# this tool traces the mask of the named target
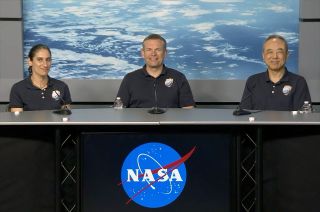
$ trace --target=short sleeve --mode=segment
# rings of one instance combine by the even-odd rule
[[[13,85],[10,92],[9,107],[10,108],[23,108],[23,102],[20,95],[19,90],[16,84],[14,85]]]
[[[253,109],[252,102],[252,92],[250,88],[250,84],[251,78],[249,78],[246,82],[245,86],[239,107],[242,109]]]
[[[128,75],[126,75],[123,79],[121,83],[116,97],[120,97],[122,101],[124,106],[127,107],[129,107],[130,99],[129,86],[129,82]]]
[[[183,74],[181,78],[181,83],[179,91],[179,105],[180,107],[195,106],[195,102],[194,101],[192,92],[189,84],[185,76]]]
[[[309,101],[311,104],[311,97],[310,95],[308,86],[306,81],[303,77],[299,77],[299,79],[296,86],[296,90],[294,95],[293,106],[293,110],[297,110],[301,109],[302,105],[303,105],[304,101]]]
[[[71,104],[72,102],[70,91],[68,85],[64,83],[64,87],[63,91],[64,89],[64,94],[63,98],[66,104]]]

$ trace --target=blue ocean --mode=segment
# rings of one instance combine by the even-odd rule
[[[53,60],[50,76],[61,79],[121,79],[125,74],[141,67],[144,63],[140,56],[141,43],[145,36],[151,33],[161,34],[168,42],[168,53],[165,64],[182,72],[190,79],[217,79],[221,80],[245,79],[252,74],[266,70],[261,54],[263,41],[268,35],[276,33],[285,37],[289,43],[290,54],[287,66],[291,72],[298,72],[299,16],[299,0],[263,0],[259,1],[247,0],[157,0],[57,0],[53,1],[41,0],[23,0],[25,60],[30,47],[38,43],[45,43],[51,48]],[[27,66],[24,71],[27,75]]]

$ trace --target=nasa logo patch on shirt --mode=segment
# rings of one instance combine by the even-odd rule
[[[285,85],[283,88],[282,93],[283,91],[283,94],[287,96],[288,95],[289,95],[292,89],[292,86],[290,85]]]
[[[165,84],[167,87],[171,87],[172,86],[174,81],[173,78],[169,78],[165,80]]]
[[[60,91],[58,90],[53,90],[52,93],[52,98],[55,100],[59,100],[60,96]]]

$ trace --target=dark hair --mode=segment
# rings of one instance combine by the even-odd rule
[[[263,50],[264,52],[264,47],[266,42],[272,39],[278,39],[283,41],[285,45],[285,51],[288,52],[288,44],[284,37],[281,36],[276,34],[275,34],[268,36],[265,40],[263,44]]]
[[[44,49],[48,50],[48,51],[50,54],[51,57],[51,52],[50,48],[46,45],[42,44],[37,44],[33,46],[30,50],[28,56],[28,58],[32,61],[35,56],[35,55],[40,49]],[[29,66],[28,69],[30,76],[32,73],[32,66]]]
[[[167,43],[166,41],[163,37],[158,34],[151,34],[147,36],[143,41],[143,42],[142,44],[144,49],[144,42],[148,40],[160,40],[164,42],[164,49],[166,49]]]

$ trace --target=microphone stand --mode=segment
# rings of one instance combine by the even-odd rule
[[[162,114],[166,112],[165,110],[158,107],[158,100],[157,95],[156,84],[156,80],[154,83],[154,88],[155,104],[157,106],[150,108],[152,109],[148,110],[148,113],[153,114]]]
[[[252,113],[251,112],[247,110],[241,109],[240,107],[236,107],[238,108],[233,111],[233,115],[238,116],[244,115],[248,115]]]
[[[248,115],[252,113],[251,112],[247,110],[245,110],[240,107],[241,103],[242,102],[246,101],[250,96],[251,98],[251,93],[248,94],[250,95],[247,95],[244,99],[243,97],[241,101],[235,110],[233,111],[233,115],[238,116],[244,115]]]
[[[70,109],[65,105],[63,105],[63,107],[61,109],[53,111],[53,113],[61,115],[71,115],[72,113]]]
[[[72,113],[71,111],[66,104],[64,100],[59,93],[56,92],[56,90],[54,90],[55,94],[59,97],[59,100],[61,100],[63,105],[62,104],[62,108],[57,110],[54,110],[53,113],[60,115],[71,115]]]
[[[162,114],[166,112],[165,110],[158,107],[155,107],[151,108],[149,111],[148,109],[148,113],[153,114]]]

